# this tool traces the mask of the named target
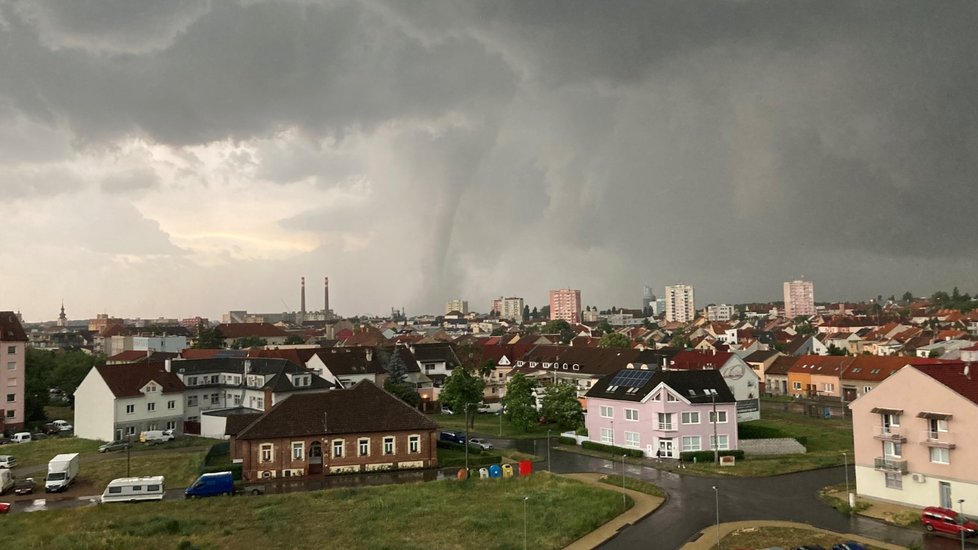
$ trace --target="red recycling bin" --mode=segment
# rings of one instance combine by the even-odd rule
[[[519,462],[519,476],[524,477],[529,476],[533,471],[532,461],[527,460],[523,460]]]

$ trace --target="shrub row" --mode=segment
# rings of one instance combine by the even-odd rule
[[[772,439],[789,437],[786,433],[779,429],[774,427],[756,425],[751,423],[742,423],[738,425],[738,439]]]
[[[679,453],[682,461],[687,462],[693,462],[695,458],[695,462],[712,462],[714,459],[714,451],[710,450],[711,451],[687,451]],[[741,450],[719,450],[719,456],[732,456],[739,460],[744,458],[744,452]]]
[[[600,451],[619,455],[623,454],[634,457],[643,457],[645,453],[640,449],[636,449],[626,448],[587,441],[583,441],[581,445],[582,448]]]
[[[575,445],[577,444],[577,440],[575,438],[571,437],[564,436],[560,436],[557,441],[561,444],[568,445]]]

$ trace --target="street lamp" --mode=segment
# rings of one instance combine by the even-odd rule
[[[547,431],[547,458],[548,472],[551,472],[551,457],[550,446],[551,448],[550,437],[551,431],[549,428]]]
[[[464,416],[465,442],[464,447],[465,457],[465,461],[466,477],[468,476],[469,464],[468,452],[469,444],[468,424],[469,407],[470,403],[465,403]]]
[[[720,550],[720,538],[719,515],[719,501],[718,490],[717,486],[712,486],[715,493],[716,505],[716,541],[717,549]]]
[[[964,522],[966,518],[964,517],[963,508],[964,499],[959,499],[958,502],[960,510],[960,521]],[[964,525],[962,525],[960,530],[961,538],[961,549],[964,550],[965,546],[965,532]]]
[[[719,446],[717,426],[718,422],[718,418],[716,404],[716,397],[717,393],[715,389],[710,389],[712,401],[713,415],[713,442],[715,459],[715,463],[719,464]]]
[[[524,496],[523,499],[524,523],[524,550],[527,550],[527,506],[528,496]]]
[[[626,501],[625,482],[625,459],[626,455],[622,453],[622,493],[623,509],[627,507]]]
[[[846,503],[849,509],[849,514],[852,515],[852,508],[850,500],[851,500],[850,494],[848,470],[847,453],[843,451],[845,476],[846,488]]]
[[[131,451],[132,441],[132,433],[127,431],[127,477],[131,477],[130,468]]]

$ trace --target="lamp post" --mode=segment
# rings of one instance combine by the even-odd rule
[[[715,389],[710,389],[711,394],[713,413],[713,441],[715,460],[715,464],[719,464],[719,446],[717,426],[718,422],[718,418],[716,404],[716,397],[717,393]]]
[[[548,465],[547,471],[551,473],[551,457],[550,446],[551,448],[550,437],[551,431],[549,428],[547,431],[547,467]]]
[[[715,493],[716,505],[716,541],[717,549],[720,550],[720,538],[719,515],[719,501],[718,490],[717,486],[712,486]]]
[[[852,507],[850,503],[850,497],[849,480],[848,471],[847,452],[843,451],[845,476],[846,490],[846,503],[849,509],[849,514],[852,515]]]
[[[465,403],[464,417],[465,429],[465,440],[464,445],[465,461],[466,477],[468,476],[469,464],[468,452],[469,444],[468,424],[469,407],[470,403]]]
[[[963,507],[964,499],[958,499],[958,501],[960,512],[960,519],[962,522],[966,520],[963,513]],[[965,546],[965,531],[963,528],[960,530],[961,540],[961,549],[964,550]]]
[[[528,496],[524,496],[523,499],[524,523],[524,550],[527,550],[527,506]]]
[[[127,477],[131,477],[130,469],[131,449],[132,433],[127,433]],[[128,428],[127,431],[128,432]]]
[[[622,493],[623,509],[627,507],[626,501],[625,482],[625,459],[626,455],[622,453]]]

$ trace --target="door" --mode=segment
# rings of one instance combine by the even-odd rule
[[[856,388],[852,387],[845,387],[843,391],[844,391],[844,401],[849,402],[854,401],[857,397],[857,392]]]
[[[949,482],[940,481],[939,486],[939,490],[940,506],[946,508],[951,509],[953,505],[953,502],[951,498],[951,487]]]
[[[322,473],[323,469],[323,460],[322,447],[320,442],[316,441],[311,444],[309,449],[308,472],[310,475]]]
[[[659,449],[663,458],[674,458],[673,451],[673,439],[669,438],[659,439]]]

